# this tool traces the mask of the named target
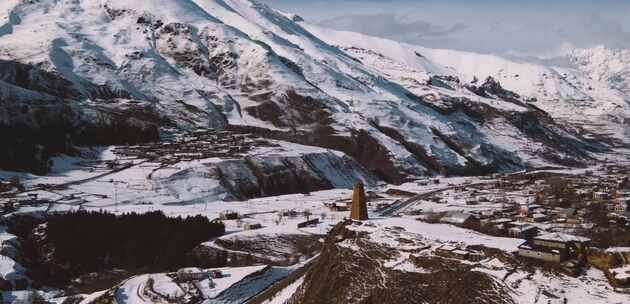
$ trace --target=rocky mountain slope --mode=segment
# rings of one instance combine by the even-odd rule
[[[628,87],[628,50],[612,50],[601,47],[590,49],[574,50],[562,57],[546,60],[511,58],[444,49],[432,49],[364,35],[356,33],[332,30],[304,23],[303,26],[326,42],[340,47],[369,65],[387,75],[390,80],[400,83],[412,91],[421,91],[423,87],[411,80],[426,81],[433,75],[447,75],[456,77],[464,84],[473,85],[490,77],[500,82],[502,86],[521,95],[523,100],[549,113],[554,119],[580,125],[595,133],[612,137],[622,142],[628,142],[628,118],[630,114],[630,99]]]
[[[510,296],[509,287],[495,280],[489,275],[479,271],[472,270],[475,266],[456,263],[448,263],[438,257],[418,256],[413,255],[425,250],[427,243],[409,238],[402,232],[393,228],[381,232],[387,235],[400,235],[398,246],[403,253],[399,253],[396,246],[387,246],[371,240],[365,232],[348,229],[340,224],[331,234],[320,256],[306,275],[303,282],[288,303],[375,303],[379,302],[396,303],[514,303]],[[328,278],[324,281],[317,279],[319,277]],[[398,261],[399,257],[405,262]]]
[[[340,223],[328,234],[321,253],[308,267],[305,274],[287,278],[278,285],[285,287],[267,298],[273,303],[498,303],[570,303],[574,302],[611,303],[622,303],[627,300],[627,295],[611,292],[605,285],[607,279],[592,268],[584,276],[577,278],[569,276],[553,268],[534,267],[513,253],[521,240],[517,239],[493,237],[450,226],[422,223],[414,219],[398,219]],[[453,250],[460,256],[442,254],[439,250]],[[474,253],[479,259],[461,258]]]
[[[553,117],[501,87],[500,83],[488,78],[485,83],[464,84],[462,79],[428,76],[448,75],[453,70],[423,53],[388,53],[381,50],[339,48],[330,38],[296,21],[301,21],[255,1],[243,0],[151,0],[147,1],[111,0],[11,0],[0,3],[0,58],[5,66],[14,66],[0,73],[1,132],[12,134],[17,130],[23,134],[1,150],[4,167],[20,159],[18,168],[46,172],[48,155],[69,151],[76,145],[105,145],[159,140],[170,134],[201,127],[252,132],[267,137],[342,151],[357,160],[366,168],[388,182],[401,182],[409,175],[443,174],[475,174],[551,165],[579,165],[592,159],[592,153],[607,150],[606,146],[584,136],[579,129],[555,121]],[[39,152],[37,161],[20,160],[31,151]],[[392,52],[404,46],[388,43],[382,47]],[[64,119],[49,119],[61,115]]]

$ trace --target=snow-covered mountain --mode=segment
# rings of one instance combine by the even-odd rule
[[[569,53],[568,56],[577,69],[585,73],[592,80],[603,82],[608,84],[610,88],[618,90],[626,94],[630,94],[630,50],[624,49],[610,49],[603,47],[595,47],[597,48],[575,50]]]
[[[303,24],[301,18],[280,12],[258,2],[246,0],[7,0],[0,4],[0,64],[9,68],[0,69],[0,129],[7,134],[21,133],[25,139],[12,142],[0,154],[8,162],[27,151],[36,151],[44,161],[47,155],[64,151],[74,144],[112,144],[155,140],[156,128],[162,138],[175,130],[192,130],[199,127],[245,130],[278,139],[339,150],[353,157],[381,178],[393,182],[402,181],[405,176],[441,173],[468,174],[559,164],[576,165],[590,160],[593,152],[606,150],[605,146],[583,136],[575,126],[557,122],[540,108],[556,115],[552,100],[569,94],[576,105],[593,104],[580,112],[607,111],[612,101],[602,101],[575,88],[577,82],[588,83],[582,78],[567,80],[563,70],[509,61],[495,57],[421,48],[356,34],[330,31]],[[608,94],[626,110],[622,95],[611,88],[592,85],[597,93]],[[533,107],[522,97],[502,88],[501,84],[524,96],[540,98]],[[554,103],[565,108],[564,98]],[[62,114],[62,122],[52,119]],[[480,80],[468,84],[475,76]],[[139,137],[129,134],[147,134]]]
[[[413,90],[413,85],[409,83],[409,79],[427,79],[432,75],[449,75],[457,77],[464,83],[474,82],[491,77],[500,82],[502,86],[521,95],[523,99],[551,114],[554,118],[577,124],[597,133],[611,136],[619,140],[627,142],[630,134],[627,120],[630,115],[630,50],[612,50],[601,47],[575,50],[561,57],[545,60],[511,58],[460,51],[441,49],[432,49],[346,31],[337,31],[308,24],[303,24],[308,30],[329,43],[340,47],[357,56],[365,63],[390,76],[391,80],[400,83]]]

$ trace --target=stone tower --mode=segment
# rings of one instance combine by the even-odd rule
[[[359,182],[354,185],[354,189],[353,193],[351,211],[351,219],[360,221],[368,219],[368,214],[365,194],[364,187],[363,183]]]

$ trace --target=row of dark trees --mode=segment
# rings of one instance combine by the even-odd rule
[[[108,269],[121,268],[129,270],[140,269],[167,270],[185,266],[187,255],[194,247],[207,240],[225,233],[224,223],[211,221],[207,217],[199,216],[183,218],[168,217],[159,211],[141,214],[132,213],[121,215],[115,215],[103,212],[92,212],[80,211],[56,215],[48,219],[45,243],[52,248],[52,259],[57,269],[69,275],[76,275]]]

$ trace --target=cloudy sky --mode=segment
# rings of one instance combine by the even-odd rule
[[[339,29],[355,31],[435,48],[446,48],[507,55],[549,57],[560,54],[570,48],[602,45],[613,48],[630,48],[630,0],[474,0],[261,0],[278,9],[299,14],[309,22]]]

